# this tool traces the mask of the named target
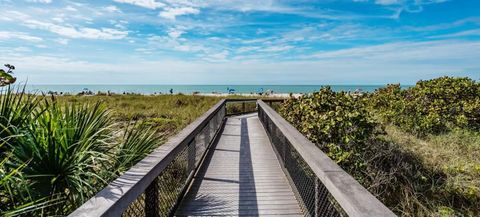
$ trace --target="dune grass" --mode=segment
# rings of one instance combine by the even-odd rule
[[[132,121],[143,121],[147,124],[155,128],[159,134],[166,136],[173,135],[197,118],[218,102],[221,98],[187,95],[115,95],[111,96],[61,96],[57,97],[59,101],[70,103],[79,103],[79,104],[95,102],[103,102],[107,107],[113,111],[112,115],[116,123],[126,123]]]
[[[447,195],[456,195],[466,199],[464,202],[451,200],[441,205],[432,200],[432,207],[438,207],[430,215],[443,216],[454,216],[462,213],[468,216],[477,216],[480,212],[480,133],[467,130],[458,129],[439,135],[430,135],[420,138],[404,131],[395,126],[389,125],[385,126],[386,133],[385,138],[397,144],[402,149],[412,154],[425,166],[444,175],[441,185],[432,184],[432,188],[439,188],[437,192],[439,197]]]

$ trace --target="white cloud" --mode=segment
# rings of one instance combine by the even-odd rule
[[[473,29],[471,30],[467,30],[454,33],[448,34],[439,35],[428,37],[431,38],[452,38],[468,36],[480,36],[480,29]]]
[[[165,4],[160,2],[156,2],[155,0],[114,0],[115,2],[122,3],[126,3],[135,5],[146,8],[151,9],[155,9],[160,8],[164,6],[165,6]]]
[[[399,19],[402,13],[402,12],[417,13],[422,12],[423,10],[424,5],[435,4],[441,3],[449,1],[450,0],[375,0],[375,4],[381,5],[390,8],[394,13],[389,16],[384,17],[386,18],[395,19]]]
[[[40,3],[50,3],[53,1],[51,0],[26,0],[27,2]]]
[[[294,46],[286,45],[282,45],[280,46],[270,46],[260,49],[259,50],[259,51],[266,52],[282,52],[290,50],[294,48]]]
[[[184,31],[177,29],[170,29],[172,30],[168,31],[168,35],[173,38],[179,38],[182,34],[186,33]]]
[[[14,39],[18,39],[26,41],[35,42],[39,42],[43,41],[43,39],[39,37],[29,35],[29,34],[21,32],[14,32],[0,31],[0,41],[5,40]]]
[[[65,37],[74,38],[97,39],[104,39],[108,40],[115,39],[123,39],[128,35],[128,31],[122,31],[115,29],[107,28],[103,28],[99,29],[83,27],[77,28],[76,27],[59,25],[51,23],[34,20],[25,20],[24,24],[28,27],[36,29],[41,29],[49,31]]]
[[[442,3],[450,0],[375,0],[376,5],[377,4],[384,5],[399,5],[401,4],[410,5],[408,4],[421,5],[431,4]],[[369,1],[367,0],[353,0],[356,1]]]
[[[459,41],[451,40],[444,40],[440,41],[418,42],[406,42],[390,43],[379,45],[361,47],[344,49],[332,51],[325,51],[310,55],[305,56],[306,58],[321,59],[328,60],[326,59],[347,60],[346,62],[355,60],[377,62],[395,62],[399,63],[403,62],[415,65],[416,63],[436,61],[453,62],[460,60],[471,60],[480,55],[480,42]]]
[[[247,47],[242,47],[238,48],[234,51],[236,51],[236,53],[240,54],[248,52],[255,51],[261,48],[260,46],[245,46]]]
[[[385,5],[389,5],[400,4],[401,2],[401,0],[376,0],[375,2],[376,4]]]
[[[226,50],[224,50],[222,51],[206,55],[203,59],[210,62],[222,62],[226,61],[230,53]]]
[[[150,45],[163,50],[171,50],[185,52],[207,52],[211,51],[212,48],[208,48],[201,43],[196,43],[180,38],[175,38],[164,36],[153,36],[148,38],[148,41]]]
[[[59,38],[55,40],[56,42],[63,45],[67,45],[69,43],[69,39]]]
[[[121,12],[119,8],[113,5],[109,5],[111,6],[107,6],[103,8],[103,10],[111,13],[116,12]]]
[[[177,8],[167,8],[163,11],[159,13],[159,16],[168,19],[175,20],[177,15],[178,16],[190,14],[199,14],[200,11],[198,9],[190,7],[181,7]]]
[[[480,70],[480,63],[477,58],[480,54],[480,42],[446,40],[429,42],[406,42],[332,51],[320,52],[314,57],[302,60],[283,61],[256,58],[252,60],[234,59],[229,51],[207,52],[208,55],[196,60],[173,60],[167,57],[147,61],[134,56],[116,57],[113,63],[86,61],[57,57],[36,55],[32,56],[16,56],[9,53],[0,53],[0,58],[5,62],[19,65],[19,81],[25,81],[28,77],[29,83],[79,83],[103,84],[107,83],[152,84],[164,83],[221,84],[237,83],[262,84],[348,84],[354,82],[358,84],[370,84],[390,82],[410,84],[420,79],[427,79],[445,75],[478,77]],[[136,51],[145,52],[156,51],[154,46]],[[132,76],[131,67],[136,69],[136,76]]]
[[[32,51],[30,48],[22,46],[14,48],[13,47],[12,51],[21,53],[30,52]]]
[[[70,6],[65,7],[65,10],[74,12],[79,11],[77,9],[69,5]]]
[[[57,22],[62,23],[65,21],[62,17],[55,17],[53,18],[52,19],[52,20]]]

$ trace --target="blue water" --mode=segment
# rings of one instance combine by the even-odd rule
[[[49,91],[75,94],[85,90],[89,90],[95,93],[99,91],[104,92],[125,93],[123,92],[144,94],[163,93],[168,93],[172,88],[174,93],[181,93],[190,94],[194,92],[207,93],[228,93],[228,89],[235,89],[234,93],[255,93],[264,92],[271,90],[275,93],[310,93],[319,90],[323,85],[27,85],[26,89],[29,91],[43,92],[47,92]],[[328,85],[335,91],[353,91],[360,90],[366,92],[370,92],[384,85]]]

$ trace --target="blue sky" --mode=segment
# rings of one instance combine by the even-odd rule
[[[271,0],[258,1],[248,0],[115,0],[87,1],[59,0],[0,0],[0,62],[17,66],[16,75],[20,80],[33,84],[375,84],[396,83],[411,84],[420,79],[426,79],[444,75],[457,76],[468,76],[474,79],[480,79],[480,0],[299,0],[293,1]]]

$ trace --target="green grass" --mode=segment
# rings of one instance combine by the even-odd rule
[[[457,129],[447,133],[439,135],[430,135],[420,138],[405,132],[395,126],[387,125],[385,138],[397,144],[402,149],[413,154],[424,166],[445,175],[444,176],[441,184],[432,184],[432,188],[438,188],[438,196],[443,194],[448,195],[457,195],[468,200],[463,203],[456,201],[450,201],[451,204],[435,204],[435,201],[430,201],[438,208],[432,211],[431,215],[459,215],[463,214],[473,216],[480,215],[480,133]]]

